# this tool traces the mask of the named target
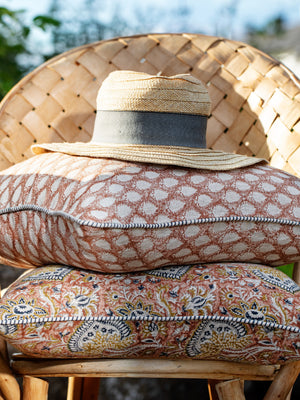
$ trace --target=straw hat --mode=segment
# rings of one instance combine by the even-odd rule
[[[87,143],[62,143],[40,144],[32,146],[32,151],[36,154],[51,151],[66,153],[72,155],[106,158],[112,158],[129,161],[165,164],[213,170],[227,170],[252,165],[266,160],[223,152],[206,148],[206,133],[207,119],[210,113],[211,104],[207,90],[201,82],[192,76],[187,74],[168,77],[164,76],[152,76],[145,73],[129,71],[115,71],[110,74],[102,84],[97,97],[97,112],[92,140]]]

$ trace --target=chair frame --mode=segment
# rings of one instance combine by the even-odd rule
[[[192,34],[146,34],[112,39],[85,45],[62,54],[48,61],[23,78],[4,98],[0,106],[0,168],[4,169],[31,156],[30,147],[32,143],[56,141],[88,141],[92,133],[96,109],[96,94],[104,78],[114,69],[126,69],[171,75],[179,73],[190,73],[203,81],[207,86],[213,103],[212,114],[208,123],[207,147],[265,158],[273,165],[300,177],[300,81],[292,72],[278,61],[262,52],[244,43],[211,36]],[[264,400],[285,400],[289,398],[292,387],[300,372],[300,362],[292,362],[285,365],[256,365],[219,361],[185,360],[181,361],[169,360],[37,359],[18,354],[8,357],[5,342],[0,338],[0,400],[17,400],[21,398],[21,391],[15,376],[23,377],[23,400],[47,400],[48,384],[43,377],[69,377],[67,400],[97,399],[100,377],[147,377],[208,379],[210,400],[244,400],[243,380],[261,380],[272,381]],[[294,280],[300,284],[300,262],[294,266]]]

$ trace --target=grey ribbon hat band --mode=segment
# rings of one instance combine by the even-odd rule
[[[185,114],[161,112],[123,111],[104,111],[102,110],[97,112],[92,142],[100,144],[104,143],[146,145],[181,146],[185,147],[188,146],[195,148],[206,148],[206,137],[207,117],[202,115]]]
[[[34,154],[39,154],[49,151],[56,151],[75,156],[110,158],[131,162],[143,162],[220,171],[243,167],[266,161],[261,159],[238,154],[234,154],[206,148],[206,127],[211,110],[211,103],[207,89],[202,82],[193,76],[185,74],[170,76],[156,76],[134,71],[112,71],[102,83],[97,96],[96,107],[97,111],[92,140],[88,142],[68,143],[51,143],[37,144],[31,147]]]

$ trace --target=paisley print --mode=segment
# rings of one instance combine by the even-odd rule
[[[80,268],[108,272],[129,272],[159,268],[169,265],[187,265],[202,262],[250,262],[276,266],[300,260],[300,182],[299,178],[266,165],[257,165],[229,171],[221,172],[84,157],[78,157],[57,153],[39,155],[0,172],[0,255],[5,264],[28,267],[52,264],[72,265]]]
[[[212,359],[218,356],[221,350],[230,349],[233,351],[237,349],[242,349],[243,346],[247,345],[247,340],[245,338],[247,332],[243,324],[235,321],[227,322],[229,321],[204,321],[196,330],[186,348],[187,353],[190,357],[195,358],[204,354],[207,359]]]
[[[268,266],[244,263],[211,263],[186,266],[168,267],[132,273],[110,274],[57,265],[42,267],[28,271],[9,287],[0,302],[0,335],[22,352],[36,357],[97,358],[154,358],[227,360],[265,364],[283,363],[293,360],[300,360],[300,287],[282,272]]]
[[[46,311],[42,308],[35,305],[36,302],[34,298],[28,301],[21,297],[17,300],[19,301],[10,300],[4,305],[0,305],[2,311],[4,311],[4,315],[7,320],[13,320],[19,317],[23,318],[30,317],[38,317],[42,315],[46,315]]]
[[[248,320],[254,320],[258,322],[266,321],[269,322],[274,323],[278,323],[276,317],[267,314],[268,310],[269,307],[265,306],[261,307],[258,306],[256,302],[251,303],[253,304],[248,304],[241,302],[239,307],[235,307],[230,310],[235,314],[244,318]]]
[[[125,322],[121,321],[114,322],[114,321],[109,322],[97,321],[92,321],[90,322],[84,322],[72,336],[68,344],[69,349],[72,353],[93,352],[98,353],[104,350],[108,347],[119,349],[130,346],[131,342],[126,339],[130,336],[131,332],[130,328]]]

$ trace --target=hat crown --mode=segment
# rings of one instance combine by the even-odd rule
[[[32,147],[33,151],[37,154],[44,151],[60,151],[69,154],[96,157],[116,158],[122,160],[140,162],[147,162],[166,165],[174,165],[212,170],[227,170],[255,164],[266,160],[207,149],[205,140],[207,120],[210,113],[210,101],[207,90],[203,84],[196,78],[185,74],[168,77],[164,76],[152,76],[145,73],[130,71],[114,71],[104,81],[99,91],[97,99],[97,112],[92,140],[88,143],[62,143],[37,145]]]
[[[97,102],[97,110],[116,111],[140,111],[178,113],[185,114],[191,114],[207,116],[210,114],[211,102],[206,87],[199,80],[192,76],[187,74],[177,75],[168,77],[164,76],[154,76],[144,73],[129,71],[113,71],[104,81],[98,93]]]

